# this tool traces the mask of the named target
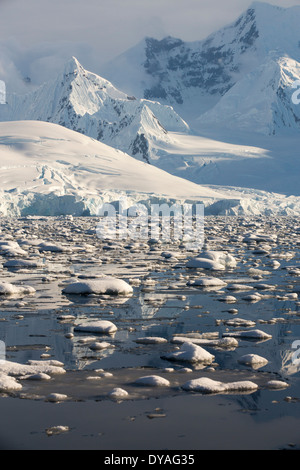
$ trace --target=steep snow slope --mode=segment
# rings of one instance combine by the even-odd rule
[[[124,153],[88,137],[55,124],[35,121],[0,122],[0,209],[3,214],[13,214],[36,213],[51,215],[63,213],[95,213],[100,203],[118,200],[122,195],[127,195],[129,200],[133,201],[145,199],[147,201],[156,199],[185,201],[190,200],[208,200],[212,202],[223,197],[215,191],[176,177],[146,163],[140,162]]]
[[[149,37],[102,68],[102,74],[124,90],[130,91],[138,96],[150,99],[158,99],[161,103],[171,104],[178,113],[191,124],[198,127],[206,118],[198,122],[193,120],[213,108],[222,97],[226,98],[220,106],[215,108],[213,113],[209,117],[212,124],[215,117],[218,123],[226,124],[235,110],[235,123],[239,123],[239,117],[242,116],[241,128],[249,124],[259,132],[273,132],[283,128],[282,124],[281,113],[288,114],[288,125],[299,129],[299,112],[294,116],[295,109],[287,98],[286,86],[290,86],[291,82],[298,77],[300,56],[299,39],[300,5],[286,9],[265,3],[254,2],[235,22],[210,35],[206,40],[195,42],[187,42],[171,37],[158,40]],[[229,106],[232,114],[225,113],[224,118],[222,112]],[[263,128],[258,124],[261,118],[264,122]],[[275,108],[273,113],[269,114],[270,107]],[[274,112],[278,108],[279,119]],[[258,113],[266,114],[259,119]],[[256,80],[259,85],[255,87]]]
[[[275,59],[269,56],[265,63],[246,75],[231,88],[212,109],[198,118],[199,127],[216,126],[251,132],[257,132],[268,135],[283,133],[292,130],[299,134],[300,126],[300,105],[293,102],[293,95],[295,91],[293,84],[300,79],[300,63],[286,57]]]
[[[127,152],[141,159],[148,160],[151,153],[152,142],[171,142],[168,130],[174,131],[189,132],[189,127],[174,111],[171,106],[164,106],[157,102],[146,100],[138,100],[118,90],[108,81],[84,69],[74,56],[67,63],[64,69],[57,79],[44,84],[35,91],[24,95],[7,95],[7,104],[0,107],[0,121],[19,120],[40,120],[56,123],[89,136]]]

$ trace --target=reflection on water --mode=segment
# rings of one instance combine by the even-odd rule
[[[227,251],[237,258],[237,268],[208,273],[228,283],[223,287],[204,288],[192,284],[194,280],[207,276],[206,270],[189,269],[185,266],[187,260],[195,255],[189,252],[178,242],[174,248],[171,244],[163,244],[153,251],[146,243],[132,250],[124,248],[125,242],[116,249],[111,250],[93,235],[94,221],[89,218],[71,221],[50,218],[46,220],[26,221],[27,227],[22,234],[23,241],[34,234],[40,239],[68,245],[68,251],[59,253],[49,252],[40,253],[35,245],[19,244],[28,251],[28,258],[42,261],[37,269],[1,269],[0,281],[34,286],[36,294],[32,296],[2,298],[0,304],[0,340],[5,342],[7,360],[22,363],[47,357],[63,362],[67,371],[92,372],[99,369],[114,372],[116,379],[115,387],[121,379],[121,370],[147,374],[148,369],[160,375],[166,369],[173,368],[178,375],[169,374],[176,386],[164,396],[183,393],[180,386],[190,373],[195,378],[205,373],[211,378],[229,382],[233,376],[260,382],[259,390],[250,394],[230,397],[241,408],[263,420],[264,413],[257,414],[275,394],[281,398],[288,393],[300,396],[299,367],[293,359],[295,351],[291,345],[300,338],[299,298],[285,295],[300,292],[299,250],[293,230],[295,223],[293,219],[258,219],[253,222],[233,217],[230,231],[223,231],[224,223],[221,218],[206,218],[206,230],[209,235],[209,249],[215,251]],[[271,335],[271,339],[262,341],[238,337],[238,347],[229,349],[208,345],[204,348],[216,357],[212,370],[195,363],[170,363],[164,356],[180,346],[171,342],[174,335],[193,333],[213,333],[213,337],[220,338],[227,332],[235,332],[251,328],[259,329]],[[131,283],[133,287],[133,295],[129,297],[102,295],[81,296],[61,294],[67,282],[101,275],[114,276]],[[243,236],[254,224],[267,232],[274,232],[275,223],[279,241],[270,244],[270,254],[257,250],[257,244],[243,243]],[[117,331],[112,335],[85,334],[74,331],[75,325],[87,320],[109,320],[117,326]],[[268,363],[261,368],[242,365],[238,360],[244,354],[257,354],[267,359]],[[3,222],[2,237],[13,237],[22,228],[24,220]],[[287,381],[292,390],[271,392],[266,389],[266,382],[274,378]],[[242,289],[231,291],[226,286],[241,283],[254,288],[250,292],[261,294],[260,300],[252,303],[244,296],[249,293]],[[166,343],[142,344],[135,341],[145,335],[167,339]],[[94,336],[94,341],[106,341],[112,346],[98,351],[89,347]],[[237,318],[254,322],[255,326],[232,326],[228,321]],[[180,258],[166,260],[162,254],[167,251],[180,251]],[[234,295],[235,303],[219,302],[227,295]],[[180,373],[187,366],[192,372]],[[272,266],[273,260],[279,260],[280,266],[276,265]],[[257,284],[265,284],[262,289],[255,288]],[[90,335],[90,342],[82,341]],[[2,264],[7,258],[2,254]]]

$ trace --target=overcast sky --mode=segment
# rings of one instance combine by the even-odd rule
[[[17,86],[16,74],[20,72],[31,77],[34,81],[43,82],[51,72],[55,73],[68,57],[75,55],[85,68],[100,74],[102,64],[134,45],[146,36],[150,36],[160,39],[165,36],[170,35],[188,41],[201,40],[212,32],[232,22],[251,5],[252,0],[0,0],[0,79],[10,80],[12,86]],[[272,0],[268,3],[285,7],[300,5],[300,0]]]

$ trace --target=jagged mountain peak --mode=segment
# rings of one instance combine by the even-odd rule
[[[186,42],[170,36],[160,40],[148,38],[103,67],[103,74],[123,90],[129,91],[139,97],[171,105],[193,128],[199,124],[198,117],[208,112],[244,77],[262,66],[271,55],[273,58],[288,57],[300,62],[300,37],[299,33],[300,15],[300,6],[284,8],[261,2],[253,2],[234,22],[209,35],[206,39],[200,41]]]
[[[94,73],[85,70],[76,58],[72,57],[66,63],[62,71],[57,78],[43,85],[38,89],[24,96],[8,96],[8,105],[0,108],[0,121],[29,120],[38,120],[58,124],[86,135],[145,160],[149,162],[152,157],[152,141],[159,142],[169,142],[168,130],[185,132],[189,132],[189,127],[172,108],[154,101],[140,100],[121,91],[109,81]]]

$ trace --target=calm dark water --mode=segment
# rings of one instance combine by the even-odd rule
[[[285,297],[287,293],[300,293],[299,260],[299,243],[296,219],[246,219],[232,218],[228,230],[228,219],[208,218],[206,224],[207,247],[213,251],[229,251],[237,260],[237,267],[220,272],[187,269],[184,264],[193,255],[178,244],[157,245],[154,251],[148,245],[131,250],[123,243],[115,247],[100,241],[93,234],[94,221],[90,218],[68,221],[63,219],[27,220],[25,228],[23,220],[4,222],[2,228],[3,238],[10,236],[28,250],[29,256],[43,261],[43,267],[33,270],[13,271],[3,267],[0,281],[29,284],[36,289],[36,296],[3,299],[0,305],[0,339],[6,343],[6,360],[25,364],[30,360],[54,359],[62,362],[67,373],[46,383],[22,381],[23,389],[20,393],[0,397],[0,444],[2,449],[275,449],[296,449],[300,448],[299,427],[300,385],[298,364],[293,361],[295,342],[300,339],[300,312],[298,300]],[[255,322],[255,327],[273,336],[268,341],[238,340],[238,347],[231,350],[203,346],[215,356],[214,371],[206,370],[194,364],[173,363],[164,359],[164,355],[178,347],[171,342],[174,335],[189,333],[216,333],[220,338],[225,333],[248,329],[226,325],[226,320],[240,318]],[[138,279],[142,282],[134,287],[133,295],[128,298],[64,296],[62,290],[65,284],[81,275],[109,274],[126,280]],[[241,395],[204,395],[182,391],[181,385],[187,380],[202,376],[225,382],[250,379],[259,384],[257,392]],[[103,319],[112,321],[119,328],[114,335],[101,335],[100,341],[108,341],[113,347],[96,353],[80,340],[87,334],[74,332],[74,325],[86,319]],[[215,276],[229,283],[242,283],[254,289],[232,292],[225,288],[217,290],[190,287],[186,283],[200,276]],[[155,374],[170,379],[170,389],[137,389],[131,385],[134,377]],[[277,242],[270,243],[268,252],[255,252],[261,245],[243,243],[243,235],[258,229],[278,236]],[[35,246],[22,244],[34,234],[44,240],[67,244],[72,250],[62,253],[39,253]],[[263,368],[253,369],[238,363],[239,357],[250,352],[269,359]],[[131,396],[119,404],[107,398],[107,393],[115,386],[129,389]],[[166,338],[168,343],[147,345],[136,343],[137,339],[146,335]],[[51,392],[67,393],[68,401],[60,403],[47,403],[44,398]],[[270,390],[265,385],[270,379],[285,380],[289,386],[283,390]],[[88,379],[100,368],[112,373],[113,377],[97,381]],[[49,437],[45,430],[58,425],[68,426],[70,431]],[[180,252],[182,257],[167,260],[160,255],[167,250]],[[248,302],[244,296],[258,291],[263,297],[259,302]],[[226,295],[234,295],[237,300],[233,305],[219,300]],[[257,290],[256,284],[270,284],[273,289]],[[271,264],[274,259],[280,261],[280,267],[274,270]],[[69,319],[61,320],[60,315],[73,315]],[[192,372],[180,372],[186,365]],[[71,339],[64,336],[70,332],[75,335]],[[173,367],[173,374],[163,369]],[[229,312],[233,308],[239,311],[235,314]],[[8,259],[2,254],[3,264]]]

